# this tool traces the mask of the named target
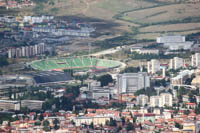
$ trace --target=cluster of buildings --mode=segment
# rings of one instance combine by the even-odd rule
[[[161,60],[157,59],[152,59],[149,61],[145,61],[146,65],[141,67],[147,67],[147,73],[142,70],[141,68],[139,72],[131,73],[110,73],[115,82],[110,83],[106,86],[101,86],[101,83],[91,78],[84,80],[84,83],[88,83],[88,87],[84,85],[80,87],[80,94],[73,100],[78,103],[77,107],[83,107],[85,102],[89,101],[99,106],[99,109],[92,109],[85,108],[76,110],[76,106],[72,107],[74,112],[61,110],[55,113],[48,111],[44,113],[38,114],[35,112],[20,118],[21,119],[13,122],[12,121],[9,127],[6,120],[0,125],[0,130],[12,130],[18,132],[24,131],[29,132],[45,132],[46,128],[45,127],[44,121],[49,121],[49,126],[53,132],[59,132],[57,133],[68,132],[120,132],[122,133],[128,131],[130,127],[137,133],[155,132],[168,133],[195,133],[200,131],[200,117],[199,112],[200,96],[198,87],[200,86],[200,53],[195,53],[191,58],[185,59],[178,57],[174,57],[170,59]],[[39,72],[32,75],[37,85],[43,86],[60,85],[67,84],[78,83],[78,81],[73,81],[71,77],[66,75],[64,72],[55,72]],[[37,110],[41,110],[45,101],[33,100],[12,100],[0,100],[0,109],[5,111],[18,111],[22,108],[27,108],[32,111]],[[47,33],[60,32],[60,30],[65,30],[65,25],[54,25],[52,21],[55,18],[47,17],[29,17],[24,17],[24,21],[33,25],[40,30],[34,32],[42,32]],[[162,44],[170,50],[174,51],[188,50],[193,44],[193,42],[187,42],[184,36],[168,36],[170,35],[157,38],[157,42]],[[19,57],[29,57],[41,54],[45,51],[45,44],[39,44],[37,45],[22,47],[8,50],[8,58]],[[152,54],[159,55],[159,50],[155,49],[150,49],[139,48],[135,49],[132,49],[132,52],[136,52],[140,54]],[[62,99],[62,97],[66,97],[72,94],[66,95],[66,89],[61,89],[57,90],[53,89],[51,93],[54,98]],[[53,131],[55,125],[55,120],[58,120],[59,126],[56,131]],[[40,89],[39,92],[41,91],[46,93],[45,90]],[[40,119],[41,114],[45,119]],[[51,23],[47,26],[45,22]],[[51,109],[55,108],[53,104]],[[52,29],[45,29],[49,27]],[[184,87],[184,93],[182,91]]]
[[[40,43],[40,44],[30,46],[26,46],[14,48],[9,48],[8,51],[8,58],[14,58],[27,57],[31,57],[39,55],[44,54],[45,50],[45,45],[44,43]]]
[[[21,2],[17,2],[16,0],[0,0],[0,7],[5,7],[6,9],[21,8],[33,6],[35,5],[32,0],[21,0]]]
[[[163,44],[164,47],[169,49],[170,50],[190,50],[190,49],[194,43],[195,42],[186,41],[185,36],[177,35],[166,35],[168,36],[163,36],[157,37],[157,43]]]
[[[140,73],[126,73],[118,75],[117,84],[117,86],[119,94],[124,93],[133,93],[144,88],[147,89],[149,86],[150,88],[150,77],[146,74],[148,73],[142,72],[138,72]]]
[[[3,51],[3,49],[15,46],[36,45],[41,43],[45,43],[51,54],[52,53],[54,53],[50,51],[55,51],[56,46],[65,44],[72,40],[73,39],[84,39],[90,37],[91,35],[96,29],[94,28],[89,24],[87,24],[83,22],[70,22],[53,17],[55,16],[47,15],[43,15],[39,16],[1,16],[0,19],[0,27],[5,31],[1,31],[1,44],[0,51]],[[16,53],[14,49],[12,53]],[[7,54],[4,52],[0,54]],[[18,55],[20,56],[24,56],[23,53],[22,55]],[[27,57],[30,55],[25,55]],[[33,55],[29,56],[34,56],[34,52]],[[19,49],[16,51],[20,51]],[[8,47],[3,47],[6,46]]]
[[[148,97],[147,95],[141,94],[140,95],[136,97],[137,105],[143,106],[144,107],[149,105],[151,107],[161,108],[166,107],[172,107],[173,103],[173,95],[170,93],[161,93],[161,94],[156,96],[152,96]]]
[[[14,132],[30,132],[34,133],[39,132],[45,132],[45,124],[42,123],[49,122],[49,128],[53,129],[56,123],[53,121],[57,120],[58,128],[59,129],[52,131],[56,133],[73,132],[112,132],[125,132],[129,131],[127,127],[131,125],[133,127],[132,130],[137,133],[148,132],[174,133],[195,133],[199,131],[200,127],[200,115],[196,114],[190,109],[187,115],[184,113],[184,109],[177,111],[179,112],[174,112],[174,110],[166,109],[162,110],[156,107],[150,114],[147,108],[143,108],[138,110],[133,109],[127,110],[123,110],[122,112],[111,109],[86,109],[85,112],[77,114],[67,111],[60,110],[60,111],[54,114],[51,112],[47,112],[40,114],[35,113],[37,112],[32,112],[26,115],[20,116],[21,115],[13,116],[20,119],[12,122],[8,126],[8,121],[4,121],[0,127],[1,132],[11,131]],[[114,123],[112,126],[108,123],[112,121]],[[42,115],[44,119],[39,119]]]

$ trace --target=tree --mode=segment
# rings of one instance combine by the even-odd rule
[[[176,122],[175,123],[175,127],[179,129],[183,129],[183,126]]]
[[[184,113],[185,115],[189,115],[190,111],[189,110],[185,110]]]
[[[107,86],[108,84],[113,82],[112,76],[108,74],[101,76],[96,79],[101,82],[101,86]]]
[[[117,125],[116,119],[115,121],[113,118],[111,118],[109,124],[111,126],[112,126],[116,127]]]
[[[153,88],[145,88],[147,89],[144,88],[140,90],[139,90],[134,93],[136,97],[137,96],[141,94],[144,94],[148,96],[151,96],[156,95],[156,90]]]
[[[40,126],[41,124],[41,122],[40,121],[36,121],[35,124],[35,126]]]
[[[133,124],[129,122],[127,125],[126,130],[129,131],[134,130],[134,128]]]
[[[48,120],[45,120],[43,123],[44,128],[42,128],[46,131],[50,131],[49,122]]]
[[[60,123],[58,119],[56,119],[53,121],[54,127],[54,129],[57,130],[61,127],[59,127],[59,123]]]
[[[122,125],[126,124],[125,123],[125,118],[123,117],[121,118],[122,122]]]
[[[0,57],[0,67],[1,67],[9,65],[7,58],[4,57]]]
[[[122,71],[119,73],[136,73],[140,71],[140,67],[128,67],[126,68]]]
[[[93,129],[94,129],[94,125],[93,122],[88,126]]]
[[[40,113],[39,119],[40,121],[44,120],[44,116],[41,114]]]

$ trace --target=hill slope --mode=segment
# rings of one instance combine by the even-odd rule
[[[30,14],[33,11],[40,14],[45,13],[52,14],[58,16],[77,16],[81,17],[84,16],[92,18],[95,18],[115,23],[120,24],[115,27],[116,32],[120,34],[126,31],[134,33],[134,38],[139,39],[153,39],[157,36],[164,33],[168,32],[170,33],[185,34],[199,32],[200,28],[199,21],[200,23],[200,3],[188,3],[183,0],[178,1],[174,2],[174,0],[42,0],[46,2],[42,3],[40,0],[35,0],[39,4],[33,9],[28,9]],[[28,10],[24,12],[28,15]]]

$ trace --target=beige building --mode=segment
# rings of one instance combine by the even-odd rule
[[[76,125],[77,126],[81,126],[83,124],[90,125],[92,123],[95,125],[105,125],[106,123],[106,121],[110,121],[110,117],[102,116],[96,116],[94,117],[76,117],[74,120],[74,121]]]
[[[18,101],[4,100],[0,100],[0,109],[7,110],[20,110],[20,102]]]
[[[151,96],[150,99],[150,107],[161,107],[162,106],[161,103],[161,97],[159,96]]]
[[[152,59],[151,61],[147,62],[147,69],[148,73],[152,73],[153,74],[159,71],[160,71],[160,62],[158,60]]]
[[[180,68],[184,66],[183,59],[178,57],[174,57],[173,59],[170,59],[169,69],[175,69],[175,70]]]
[[[42,105],[44,102],[45,101],[33,100],[22,100],[21,103],[21,107],[26,107],[31,110],[38,110],[42,109]]]

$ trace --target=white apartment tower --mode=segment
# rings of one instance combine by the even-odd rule
[[[167,106],[171,107],[173,103],[173,99],[172,94],[168,93],[164,93],[160,94],[160,96],[151,96],[150,99],[150,106],[153,107],[162,107]]]
[[[194,53],[196,54],[192,55],[191,65],[194,67],[199,67],[200,65],[200,53]]]
[[[150,77],[146,74],[148,73],[142,72],[138,72],[140,73],[126,73],[118,75],[118,90],[119,94],[124,93],[133,93],[141,89],[145,88],[150,87]]]
[[[148,73],[152,73],[153,74],[159,71],[160,69],[160,62],[158,60],[152,59],[151,61],[147,62],[147,69]]]
[[[174,69],[175,70],[180,68],[183,67],[184,63],[182,62],[184,62],[182,58],[176,57],[172,58],[174,59],[170,59],[169,69],[170,67],[170,69]]]
[[[162,103],[162,106],[167,106],[171,107],[173,103],[173,101],[172,94],[168,93],[164,93],[160,94],[160,95]]]

